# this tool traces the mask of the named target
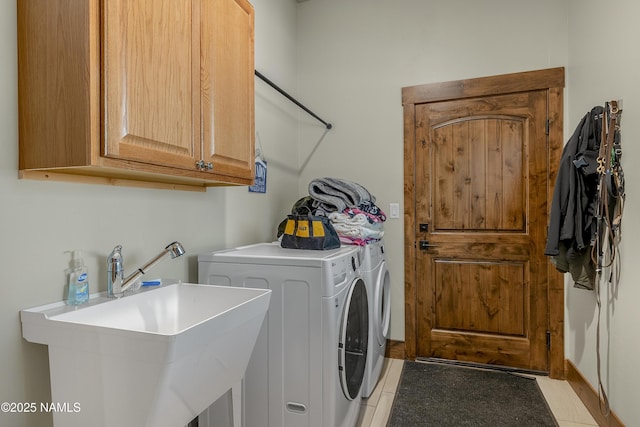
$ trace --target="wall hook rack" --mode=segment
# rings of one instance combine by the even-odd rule
[[[325,121],[318,116],[294,98],[266,77],[261,73],[255,69],[255,75],[288,99],[310,115],[325,125],[326,129],[332,129],[332,124]]]

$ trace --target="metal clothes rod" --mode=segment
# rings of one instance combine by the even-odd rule
[[[332,128],[332,124],[325,121],[318,116],[298,101],[266,77],[262,74],[259,71],[255,70],[255,75],[261,79],[266,83],[288,99],[306,112],[313,117],[325,125],[327,130]]]

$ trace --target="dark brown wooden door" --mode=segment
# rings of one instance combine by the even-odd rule
[[[416,249],[417,355],[525,368],[548,371],[547,342],[548,319],[547,260],[543,253],[547,220],[547,90],[424,104],[415,106],[416,170]]]

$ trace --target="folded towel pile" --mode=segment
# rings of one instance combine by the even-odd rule
[[[383,224],[386,220],[386,215],[375,203],[375,197],[363,186],[353,182],[335,178],[320,178],[311,181],[309,185],[309,194],[312,200],[312,205],[315,215],[327,216],[333,225],[342,243],[359,245],[363,246],[374,241],[382,239],[384,233]]]

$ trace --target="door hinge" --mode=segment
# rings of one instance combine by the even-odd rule
[[[550,131],[550,121],[548,118],[545,123],[545,134],[548,135],[549,135]]]
[[[550,350],[551,340],[551,332],[547,330],[546,333],[546,341],[547,349]]]

